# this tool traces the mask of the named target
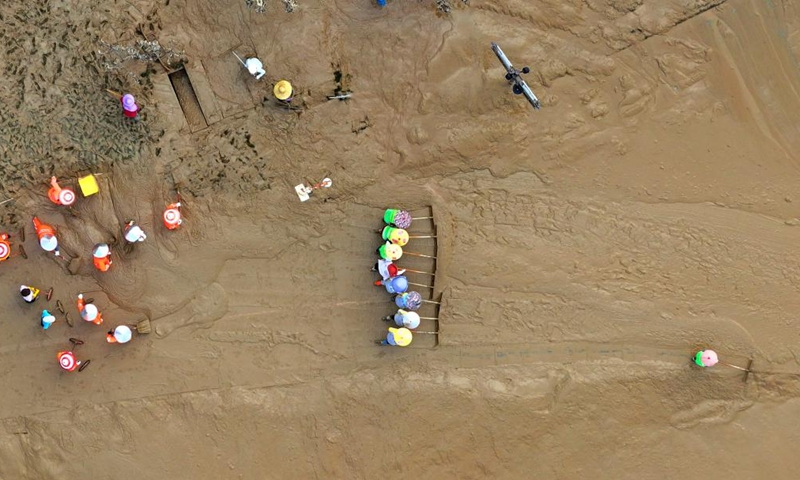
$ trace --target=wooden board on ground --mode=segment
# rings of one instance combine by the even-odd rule
[[[153,87],[152,97],[154,101],[154,109],[170,120],[163,123],[169,128],[179,132],[183,132],[189,128],[174,90],[170,81],[169,77],[166,73],[156,75],[152,77]]]
[[[193,61],[190,65],[186,65],[185,69],[191,82],[206,121],[209,125],[215,123],[223,118],[219,103],[205,69],[202,61]]]

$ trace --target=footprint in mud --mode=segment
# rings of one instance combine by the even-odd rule
[[[172,232],[167,232],[164,234],[160,235],[159,241],[156,244],[158,249],[158,253],[161,259],[168,265],[174,265],[178,258],[179,252],[176,242],[171,238],[169,238]]]
[[[182,308],[177,311],[154,320],[156,324],[155,333],[160,338],[166,337],[175,330],[183,327],[192,326],[198,328],[208,328],[216,321],[224,316],[228,310],[228,303],[227,294],[221,285],[214,283],[196,293]]]

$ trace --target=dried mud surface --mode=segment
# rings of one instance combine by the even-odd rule
[[[404,478],[795,479],[800,395],[798,328],[800,277],[800,163],[800,7],[787,0],[454,0],[445,16],[434,1],[391,1],[383,10],[349,0],[297,1],[291,14],[283,2],[267,0],[262,14],[241,1],[133,0],[128,1],[10,0],[0,3],[0,149],[0,202],[0,227],[29,253],[2,263],[0,479],[127,478]],[[434,298],[441,298],[439,339],[419,334],[409,349],[383,349],[374,345],[392,308],[385,294],[370,286],[382,209],[394,206],[434,213],[438,239],[414,239],[407,250],[438,255],[437,261],[406,256],[401,263],[413,269],[436,268]],[[101,193],[66,212],[47,203],[45,191],[51,173],[69,182],[85,172],[100,173]],[[38,325],[39,310],[60,300],[77,319],[71,303],[80,291],[93,297],[107,320],[102,328],[59,320],[44,333]],[[498,41],[516,66],[530,65],[529,83],[544,103],[538,113],[510,92],[489,42]],[[165,72],[184,64],[207,128],[184,115]],[[753,358],[756,373],[744,384],[741,372],[721,366],[701,371],[688,363],[692,350],[708,346],[737,366]],[[58,227],[66,262],[39,250],[29,220],[34,213]],[[53,360],[71,336],[87,341],[76,353],[93,361],[81,374],[64,374]],[[104,343],[105,327],[148,319],[154,330],[123,346]],[[159,217],[178,187],[183,195],[185,225],[175,233],[164,230]],[[134,92],[143,106],[141,122],[125,122],[109,90]],[[89,250],[99,241],[111,241],[116,264],[106,275],[93,270]],[[119,244],[122,223],[133,217],[150,233],[146,242],[129,249]],[[270,100],[272,84],[284,77],[296,87],[295,109],[282,109]],[[55,290],[53,300],[24,306],[15,291],[21,282]],[[335,184],[300,204],[292,186],[328,175]],[[230,52],[260,57],[269,73],[255,83]],[[353,90],[352,100],[328,102],[325,95]],[[429,232],[431,223],[417,221],[413,233]]]

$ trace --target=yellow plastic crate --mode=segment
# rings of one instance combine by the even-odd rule
[[[99,192],[99,187],[96,178],[93,174],[89,174],[89,175],[79,178],[79,185],[84,198],[95,194]]]

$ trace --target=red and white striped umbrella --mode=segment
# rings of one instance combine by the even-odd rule
[[[61,190],[59,194],[59,201],[62,205],[69,206],[75,202],[76,198],[75,191],[66,188]]]
[[[60,365],[64,370],[70,371],[74,370],[76,364],[76,360],[72,352],[64,352],[60,355],[59,360]]]

